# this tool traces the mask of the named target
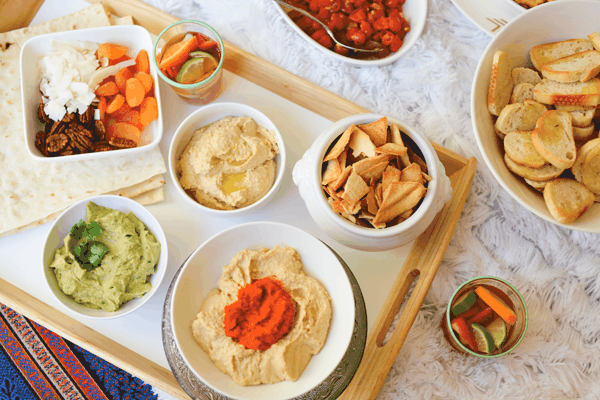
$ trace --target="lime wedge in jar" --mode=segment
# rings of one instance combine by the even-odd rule
[[[187,84],[195,83],[207,78],[217,67],[218,63],[214,57],[208,53],[200,51],[195,51],[190,53],[191,59],[185,62],[180,69],[176,79],[178,83]]]
[[[491,335],[494,341],[496,348],[500,348],[506,340],[507,336],[507,330],[505,322],[500,318],[496,318],[493,322],[488,325],[487,328]]]
[[[476,350],[482,353],[488,354],[495,350],[495,346],[494,339],[489,331],[484,327],[474,322],[471,326],[473,330],[473,332],[477,346]]]

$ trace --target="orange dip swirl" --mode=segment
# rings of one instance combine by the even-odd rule
[[[226,335],[249,349],[258,350],[267,350],[291,330],[294,320],[295,308],[291,296],[283,287],[280,281],[274,278],[266,277],[252,282],[239,289],[237,301],[225,307],[224,312],[224,325]]]

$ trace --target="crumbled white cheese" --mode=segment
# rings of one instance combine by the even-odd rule
[[[42,72],[40,87],[41,92],[48,99],[44,99],[44,110],[49,117],[55,121],[61,120],[67,112],[71,113],[77,111],[81,113],[85,112],[95,97],[94,90],[88,84],[89,80],[99,66],[95,53],[98,47],[97,43],[82,41],[59,41],[53,40],[51,44],[53,51],[45,55],[39,62],[39,66]]]

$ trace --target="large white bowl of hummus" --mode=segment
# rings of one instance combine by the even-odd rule
[[[50,228],[42,254],[43,273],[51,291],[60,304],[78,315],[90,318],[101,319],[120,317],[135,311],[150,299],[157,291],[166,273],[168,256],[168,247],[166,238],[158,220],[142,205],[125,197],[109,195],[102,195],[83,200],[73,205],[63,212]],[[101,227],[102,231],[97,240],[106,245],[108,251],[102,259],[99,266],[92,270],[81,268],[71,251],[66,251],[73,226],[91,216]]]
[[[248,214],[260,208],[273,198],[280,186],[285,168],[285,148],[281,135],[271,120],[259,111],[247,105],[236,103],[213,103],[199,109],[183,121],[174,135],[169,154],[170,173],[178,191],[188,203],[210,214],[220,216],[239,216]]]
[[[174,285],[171,307],[171,322],[177,347],[190,369],[201,380],[217,392],[234,399],[281,400],[300,396],[318,386],[333,372],[343,357],[350,343],[354,325],[354,299],[351,286],[345,271],[335,254],[324,243],[302,230],[285,224],[268,222],[256,222],[236,226],[215,235],[199,247],[184,265]],[[274,274],[297,302],[294,328],[268,350],[249,350],[226,335],[217,335],[215,327],[222,323],[218,321],[212,326],[197,321],[200,309],[211,308],[204,300],[212,293],[209,303],[218,298],[213,296],[217,287],[224,288],[223,274],[238,282],[261,278],[262,274]],[[220,369],[203,348],[225,349],[222,355],[211,355],[222,363],[237,369],[247,370],[248,375],[260,375],[260,380],[278,382],[269,384],[257,384],[251,380],[241,385]],[[323,302],[317,309],[326,310],[327,296],[322,296],[322,289],[315,289],[313,285],[322,286],[330,298],[331,312],[324,312],[318,319],[332,318],[327,331],[326,323],[315,321],[308,328],[308,332],[303,332],[296,326],[311,319],[305,308],[310,308],[312,301]],[[275,272],[285,260],[292,258],[292,268],[298,272],[298,262],[302,264],[302,273],[297,282],[284,272]],[[244,265],[251,258],[253,266],[257,257],[248,257],[255,252],[266,254],[269,265],[252,267],[252,276]],[[306,365],[306,355],[319,339],[324,337],[325,343]],[[300,367],[307,366],[295,381],[283,380],[291,376],[296,379],[294,368]],[[205,334],[208,340],[202,347],[194,338]],[[193,333],[192,324],[201,330]],[[245,373],[236,372],[238,380]],[[320,331],[325,327],[327,333]],[[299,293],[304,291],[317,293]]]

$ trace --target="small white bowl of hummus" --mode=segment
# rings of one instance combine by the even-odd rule
[[[259,209],[272,199],[280,187],[285,169],[286,155],[283,139],[277,128],[269,118],[259,111],[247,105],[236,103],[214,103],[202,107],[187,117],[178,128],[171,143],[169,154],[170,173],[178,192],[184,197],[185,201],[204,212],[217,216],[237,216],[246,215]]]
[[[168,256],[167,240],[158,221],[143,205],[125,197],[110,195],[102,195],[83,200],[66,209],[52,225],[49,231],[42,254],[43,273],[54,297],[66,308],[78,315],[96,319],[106,319],[124,316],[138,309],[156,293],[166,273]]]
[[[285,224],[269,222],[254,222],[236,226],[221,232],[209,239],[198,248],[184,265],[174,285],[171,307],[171,323],[177,347],[192,372],[203,382],[219,393],[232,399],[261,400],[282,400],[301,396],[321,384],[335,369],[348,349],[354,326],[354,298],[351,285],[344,268],[334,253],[323,243],[303,230]],[[252,314],[245,310],[244,318],[239,318],[241,312],[238,303],[244,303],[243,291],[256,284],[260,284],[266,278],[278,282],[291,297],[294,307],[292,328],[282,336],[277,336],[270,331],[263,333],[279,313],[274,306],[271,313],[265,311],[265,303],[279,305],[279,301],[270,302],[274,292],[263,292],[262,308],[253,315],[260,316],[260,321],[246,326],[245,321],[251,321]],[[269,340],[271,334],[276,337],[264,347],[254,346],[256,337],[262,342]],[[244,331],[242,336],[229,335],[226,330],[239,328]],[[237,316],[237,324],[231,324],[230,315]],[[286,324],[272,323],[272,326],[282,327]],[[259,334],[253,337],[250,332]]]

